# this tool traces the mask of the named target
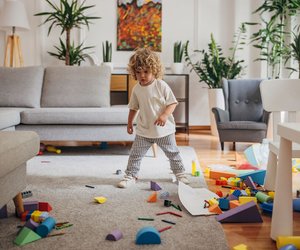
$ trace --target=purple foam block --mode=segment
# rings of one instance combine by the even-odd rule
[[[27,200],[23,202],[24,208],[25,211],[38,210],[38,201],[36,200]]]
[[[35,230],[39,225],[40,224],[36,222],[31,219],[27,220],[24,226],[34,231],[35,231]]]
[[[256,204],[254,201],[250,201],[252,202],[249,202],[234,208],[217,216],[216,217],[217,221],[221,222],[222,223],[226,222],[245,223],[259,222],[263,222],[263,221],[260,214]]]
[[[236,195],[231,194],[226,198],[231,201],[232,200],[238,200],[238,197],[234,196]]]
[[[151,190],[157,191],[161,190],[161,188],[156,182],[150,181],[151,188],[150,186]]]
[[[115,241],[116,241],[122,238],[123,236],[122,232],[120,230],[116,229],[114,230],[109,234],[106,236],[106,240]]]
[[[7,218],[8,218],[7,207],[7,205],[4,205],[0,210],[0,219]]]
[[[247,186],[253,189],[256,189],[256,186],[254,182],[253,181],[252,177],[251,176],[247,176],[245,181],[244,182]]]

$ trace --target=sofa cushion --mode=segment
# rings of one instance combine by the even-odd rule
[[[245,130],[266,130],[268,125],[262,122],[243,121],[231,121],[229,122],[222,122],[218,124],[218,129],[221,130],[238,130],[236,129]]]
[[[21,124],[32,124],[36,125],[45,124],[70,124],[74,125],[83,124],[93,125],[112,124],[114,125],[127,124],[128,114],[128,107],[125,105],[119,105],[103,108],[42,108],[30,110],[26,110],[21,113]]]
[[[0,67],[0,106],[5,107],[28,107],[32,108],[36,107],[40,107],[41,89],[42,89],[44,69],[40,66],[36,66],[32,67],[12,68]]]
[[[34,132],[30,131],[0,131],[0,178],[17,168],[31,158],[37,154],[40,146],[39,139],[38,135]]]
[[[0,110],[0,130],[14,126],[19,124],[20,122],[20,113],[18,111],[10,110]]]
[[[41,106],[44,107],[106,107],[110,106],[110,84],[111,72],[109,67],[105,66],[54,66],[46,68],[45,73],[44,84],[42,94]]]

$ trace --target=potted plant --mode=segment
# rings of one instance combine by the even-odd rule
[[[293,32],[293,39],[291,44],[290,45],[290,52],[288,57],[287,60],[291,57],[296,61],[297,61],[298,65],[298,69],[296,69],[292,67],[286,67],[289,69],[293,72],[298,72],[298,77],[300,80],[300,26],[297,31],[297,33],[295,32]]]
[[[104,64],[110,67],[112,72],[113,69],[112,58],[112,43],[108,42],[110,41],[104,41],[106,42],[102,42],[102,48],[103,64]]]
[[[176,42],[174,43],[173,52],[173,62],[171,66],[172,73],[177,74],[182,74],[183,72],[184,64],[182,62],[183,56],[184,44],[180,41],[181,42]]]
[[[47,52],[51,55],[56,57],[60,60],[64,60],[66,65],[71,65],[80,63],[81,61],[85,59],[86,55],[84,52],[87,48],[88,49],[92,47],[83,47],[83,44],[76,46],[71,41],[71,32],[73,28],[79,28],[83,25],[86,25],[88,29],[90,23],[91,25],[91,20],[100,19],[100,17],[88,16],[85,14],[87,10],[95,6],[96,5],[92,5],[86,6],[84,0],[81,4],[78,0],[71,0],[71,3],[67,0],[60,0],[60,4],[57,5],[49,0],[45,0],[49,5],[52,9],[52,11],[43,12],[35,14],[35,16],[45,16],[46,20],[42,24],[49,23],[48,35],[49,35],[53,27],[61,27],[61,36],[64,32],[66,36],[65,44],[60,38],[60,45],[54,47],[57,49],[57,53],[53,52]]]
[[[199,82],[205,82],[209,89],[208,93],[209,99],[209,109],[211,110],[212,107],[218,107],[224,109],[224,100],[222,88],[222,78],[233,79],[240,75],[244,67],[242,66],[243,60],[236,60],[236,51],[242,49],[242,45],[245,43],[246,35],[245,36],[246,31],[244,23],[243,23],[235,34],[233,42],[233,47],[229,49],[231,50],[231,55],[226,58],[223,54],[222,48],[218,45],[211,33],[210,42],[208,45],[208,51],[204,50],[195,50],[195,52],[200,55],[200,60],[193,62],[189,54],[188,49],[189,41],[185,44],[184,51],[184,55],[187,66],[191,68],[191,71],[195,72],[199,78]],[[210,110],[211,130],[212,134],[216,136],[218,134],[213,114]]]

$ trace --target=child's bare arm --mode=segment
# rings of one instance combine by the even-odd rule
[[[157,119],[154,123],[155,125],[160,126],[164,126],[166,122],[168,117],[173,113],[177,105],[177,103],[173,103],[173,104],[168,105],[165,110]]]
[[[130,109],[128,117],[128,120],[127,131],[130,135],[131,134],[133,133],[133,121],[137,112],[138,111],[134,110]]]

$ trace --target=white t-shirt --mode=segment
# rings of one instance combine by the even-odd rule
[[[145,86],[141,86],[138,82],[133,88],[129,104],[128,105],[129,109],[139,111],[137,117],[137,121],[136,134],[144,137],[151,138],[158,138],[166,136],[175,133],[175,121],[173,115],[169,116],[164,126],[158,126],[154,124],[154,123],[159,116],[165,109],[170,104],[178,103],[171,89],[167,83],[162,80],[154,80],[152,84]]]

